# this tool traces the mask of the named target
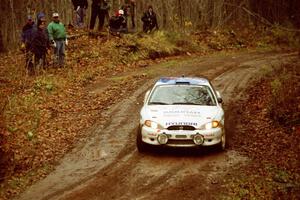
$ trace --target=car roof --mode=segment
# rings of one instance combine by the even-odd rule
[[[210,86],[210,83],[208,79],[204,77],[161,77],[155,84],[155,86],[162,85],[205,85]]]

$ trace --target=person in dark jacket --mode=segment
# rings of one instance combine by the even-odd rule
[[[42,21],[46,22],[46,17],[45,13],[41,12],[39,12],[38,14],[37,12],[36,20],[38,24],[40,22],[38,21]]]
[[[34,69],[42,69],[45,65],[45,59],[47,51],[48,45],[48,38],[45,34],[46,24],[44,21],[39,21],[37,25],[37,30],[34,35],[31,44],[31,50],[34,55]]]
[[[148,10],[145,12],[144,13],[141,19],[143,22],[143,30],[146,34],[147,33],[151,32],[154,28],[157,30],[159,29],[157,21],[156,13],[153,11],[153,7],[150,5],[149,7],[148,5]]]
[[[88,1],[86,0],[72,0],[72,1],[74,8],[74,20],[75,26],[79,27],[80,28],[84,27],[84,18],[86,14],[86,10],[88,7]]]
[[[25,68],[29,71],[27,72],[31,73],[33,69],[33,65],[32,54],[30,50],[31,48],[31,44],[34,33],[34,21],[32,17],[28,15],[27,19],[27,23],[23,26],[22,30],[21,39],[22,45],[21,43],[21,48],[24,49],[25,53]]]
[[[34,25],[34,31],[37,32],[38,30],[38,24],[44,23],[45,25],[46,23],[46,17],[45,13],[41,12],[39,12],[38,14],[37,12],[36,19],[36,23]],[[50,43],[48,29],[46,28],[42,29],[44,30],[44,34],[47,39],[47,47],[50,48]],[[45,67],[47,64],[47,60],[45,56],[44,58],[44,61],[43,62]]]
[[[32,17],[33,16],[29,16],[28,15],[27,20],[26,24],[23,27],[22,29],[21,40],[25,45],[30,45],[30,42],[32,38],[33,34],[34,21]]]
[[[124,11],[123,10],[119,10],[115,15],[110,18],[109,23],[110,33],[113,35],[120,35],[120,33],[127,33],[128,31],[127,27],[127,23],[126,19],[124,15]]]
[[[136,28],[135,27],[135,11],[136,5],[135,0],[130,0],[130,13],[131,21],[132,29]]]
[[[124,15],[126,18],[127,21],[129,17],[131,20],[131,26],[133,30],[135,27],[135,0],[125,0],[125,1],[124,5],[120,8],[123,10],[124,10]]]
[[[92,7],[91,18],[90,25],[90,29],[91,31],[92,29],[93,31],[97,16],[99,20],[99,25],[98,30],[101,31],[104,25],[105,19],[106,17],[108,21],[109,20],[109,16],[110,4],[110,0],[92,0]]]

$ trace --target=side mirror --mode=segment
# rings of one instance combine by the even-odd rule
[[[216,91],[217,99],[218,103],[222,103],[223,101],[219,91]]]
[[[217,98],[218,103],[222,103],[223,102],[222,98]]]
[[[150,90],[148,90],[145,94],[144,99],[143,103],[144,101],[144,105],[146,101],[149,96],[150,92]]]

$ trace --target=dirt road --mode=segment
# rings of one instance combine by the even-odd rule
[[[20,200],[30,200],[59,199],[63,200],[92,199],[201,199],[219,198],[216,188],[219,180],[235,166],[247,163],[247,158],[240,155],[233,149],[220,153],[211,151],[177,150],[156,151],[146,154],[139,154],[136,149],[135,142],[135,133],[139,117],[139,112],[144,94],[157,78],[163,76],[176,76],[184,74],[194,76],[204,75],[210,78],[215,86],[222,94],[225,104],[225,110],[228,105],[241,97],[243,90],[252,80],[276,65],[296,56],[295,54],[274,53],[243,53],[227,55],[218,55],[203,57],[193,57],[171,61],[161,64],[147,67],[131,73],[148,74],[139,89],[129,94],[120,102],[109,109],[104,115],[107,119],[105,123],[96,124],[89,130],[93,136],[69,153],[49,176],[34,185],[21,195]],[[227,133],[230,139],[230,125],[235,117],[227,113],[230,118],[226,119],[228,128]],[[90,92],[101,92],[100,88],[90,87],[95,89]]]

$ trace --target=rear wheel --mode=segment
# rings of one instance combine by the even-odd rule
[[[137,148],[140,153],[146,152],[148,149],[148,148],[147,144],[142,141],[142,138],[141,129],[139,126],[137,130],[137,135],[136,142]]]

